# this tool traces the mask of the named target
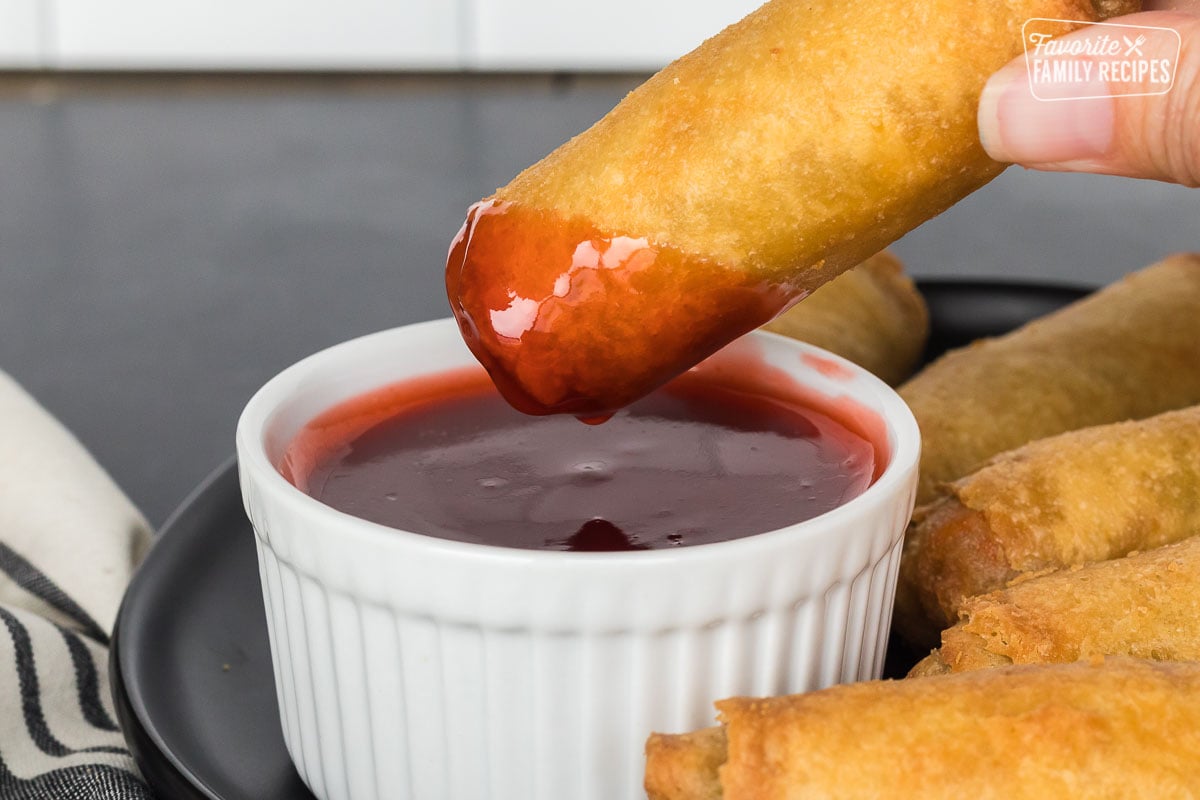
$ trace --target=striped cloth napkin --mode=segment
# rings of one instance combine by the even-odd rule
[[[139,775],[115,721],[108,680],[109,635],[124,588],[150,541],[149,529],[139,513],[77,441],[9,377],[0,372],[0,800],[149,800],[153,797]]]

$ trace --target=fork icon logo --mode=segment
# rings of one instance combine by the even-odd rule
[[[1136,40],[1132,40],[1127,36],[1121,36],[1126,46],[1124,56],[1129,56],[1135,54],[1140,57],[1144,57],[1141,47],[1146,43],[1146,37],[1144,34],[1138,36]]]

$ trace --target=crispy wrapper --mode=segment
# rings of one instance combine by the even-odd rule
[[[815,345],[855,362],[893,386],[911,376],[929,336],[928,310],[922,296],[898,259],[886,251],[877,254],[826,284],[804,300],[765,325],[764,329]]]
[[[900,388],[900,393],[913,410],[922,431],[921,473],[917,501],[919,506],[937,498],[940,485],[967,475],[993,456],[1037,439],[1081,428],[1148,416],[1200,402],[1200,254],[1176,254],[1058,312],[1035,321],[1006,336],[979,342],[941,357]]]
[[[511,403],[532,413],[608,414],[665,382],[989,181],[1003,169],[980,146],[976,116],[986,78],[1022,52],[1022,26],[1031,16],[1088,22],[1139,9],[1138,0],[940,0],[924,3],[828,0],[773,0],[671,64],[634,91],[594,126],[558,148],[473,209],[447,260],[447,293],[467,340]],[[1067,33],[1081,23],[1064,21],[1057,33]]]
[[[648,765],[645,776],[645,787],[650,798],[687,798],[691,800],[718,800],[723,796],[718,774],[727,757],[725,728],[713,727],[690,733],[674,735],[651,734],[647,744]]]
[[[1171,661],[1200,661],[1200,535],[1185,541],[1125,557],[1022,579],[1006,589],[963,601],[958,624],[942,632],[940,652],[913,672],[917,675],[944,671],[959,672],[1012,664],[1068,662],[1099,655],[1127,655],[1147,659]]]
[[[702,797],[729,800],[869,799],[894,798],[1009,800],[1056,798],[1194,798],[1200,789],[1200,663],[1148,663],[1132,659],[1108,659],[1104,661],[1010,667],[914,680],[859,683],[802,695],[763,699],[737,698],[719,702],[725,753],[715,777],[707,764],[722,758],[716,732],[682,742],[674,736],[652,736],[647,746],[646,785],[650,800],[691,800]],[[687,769],[686,764],[698,765],[699,788],[689,781],[660,782],[661,775]]]
[[[996,457],[978,471],[944,487],[944,497],[917,510],[904,544],[895,617],[897,629],[916,644],[936,641],[936,633],[954,622],[966,598],[996,590],[1021,574],[1108,559],[1178,541],[1200,532],[1200,405],[1142,420],[1092,427],[1040,440]],[[1200,374],[1200,360],[1188,369]]]
[[[635,90],[601,120],[496,191],[496,199],[592,220],[600,229],[651,238],[654,242],[811,289],[860,261],[997,175],[1003,166],[987,157],[979,142],[976,117],[979,96],[987,77],[1023,51],[1021,26],[1032,17],[1095,21],[1141,8],[1130,0],[942,0],[931,3],[899,3],[882,0],[773,0],[672,63]]]

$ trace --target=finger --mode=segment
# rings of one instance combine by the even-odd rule
[[[1147,0],[1142,4],[1145,11],[1160,10],[1168,10],[1183,11],[1195,13],[1200,13],[1200,0]]]
[[[1101,57],[1083,57],[1072,60],[1092,64],[1085,81],[1079,71],[1066,80],[1038,83],[1035,97],[1026,58],[1019,58],[994,75],[984,89],[979,110],[980,137],[984,147],[994,159],[1044,170],[1089,172],[1155,179],[1200,187],[1200,16],[1178,12],[1152,12],[1121,17],[1121,24],[1175,28],[1183,47],[1175,64],[1177,41],[1171,34],[1150,34],[1141,49],[1146,60],[1170,59],[1175,83],[1163,84],[1161,70],[1155,78],[1117,83],[1110,70],[1108,80],[1101,79]],[[1090,27],[1064,37],[1064,43],[1096,35]],[[1164,94],[1149,94],[1163,91],[1165,84],[1172,87]]]

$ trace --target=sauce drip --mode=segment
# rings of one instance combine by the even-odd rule
[[[600,551],[671,548],[733,539],[772,530],[822,514],[866,490],[884,460],[877,446],[824,411],[768,394],[753,393],[697,372],[688,373],[614,415],[604,426],[585,426],[563,416],[531,417],[516,412],[501,399],[482,371],[475,368],[387,387],[342,404],[312,420],[289,444],[280,471],[303,491],[344,512],[396,528],[447,539],[529,549]]]
[[[467,345],[489,372],[501,393],[515,408],[529,414],[567,413],[599,421],[672,379],[739,336],[771,319],[791,298],[791,292],[747,272],[655,244],[648,239],[602,231],[586,220],[562,218],[554,213],[488,199],[474,205],[450,250],[446,270],[447,292]]]

